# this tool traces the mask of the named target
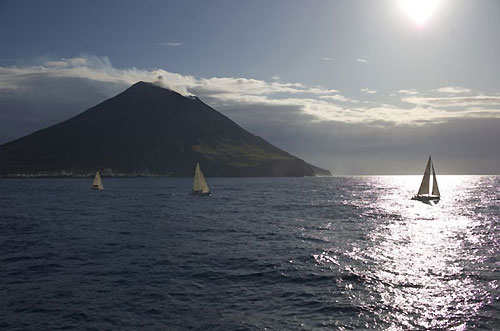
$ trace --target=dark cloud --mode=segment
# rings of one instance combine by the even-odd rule
[[[4,143],[67,119],[93,106],[122,91],[126,86],[114,83],[107,83],[86,79],[66,77],[53,77],[43,74],[32,74],[23,84],[22,88],[6,89],[0,89],[0,143]]]

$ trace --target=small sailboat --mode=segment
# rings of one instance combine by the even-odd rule
[[[191,192],[191,195],[202,196],[206,196],[211,195],[210,189],[209,188],[207,184],[202,171],[200,167],[199,163],[197,163],[193,182],[193,188]]]
[[[440,200],[440,194],[437,182],[435,170],[430,155],[426,166],[421,184],[417,194],[411,198],[414,200],[418,200],[427,203],[433,202],[436,203]],[[431,178],[431,171],[432,173],[432,191],[430,190],[431,184],[430,186]]]
[[[101,172],[97,171],[92,185],[92,189],[98,190],[102,190],[104,189],[101,178],[100,173]]]

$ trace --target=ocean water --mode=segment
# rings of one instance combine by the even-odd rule
[[[420,176],[383,176],[379,177],[284,178],[207,178],[214,195],[210,197],[189,196],[191,179],[171,178],[103,179],[105,191],[90,190],[92,179],[0,179],[0,330],[114,329],[185,330],[328,330],[334,329],[447,330],[500,330],[500,176],[440,176],[438,180],[443,198],[435,207],[410,199],[420,184]]]

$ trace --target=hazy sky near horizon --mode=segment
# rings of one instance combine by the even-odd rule
[[[16,1],[2,0],[0,7],[0,144],[73,116],[123,90],[139,80],[152,81],[160,80],[165,86],[185,94],[192,93],[245,128],[309,162],[331,170],[334,174],[397,174],[422,172],[428,155],[432,153],[438,174],[500,174],[500,2],[495,0],[391,0],[369,1],[300,0],[138,1]]]

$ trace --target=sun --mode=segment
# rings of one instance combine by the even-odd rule
[[[424,26],[429,20],[435,11],[439,4],[440,0],[399,0],[400,6],[418,26]]]

